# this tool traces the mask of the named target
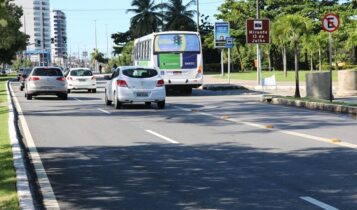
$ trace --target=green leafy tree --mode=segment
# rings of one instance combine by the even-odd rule
[[[20,19],[23,13],[22,9],[14,4],[11,0],[1,0],[0,3],[0,44],[0,63],[6,63],[10,64],[14,57],[18,51],[26,49],[26,44],[28,36],[21,32],[19,30],[22,25]]]
[[[135,8],[129,9],[126,11],[129,12],[136,14],[130,19],[131,24],[131,28],[132,34],[135,37],[140,37],[149,34],[153,32],[158,31],[159,26],[162,24],[162,17],[160,12],[157,11],[162,8],[162,4],[155,4],[155,0],[133,0],[131,4],[131,6]]]
[[[287,39],[289,43],[292,47],[294,52],[295,74],[295,82],[296,86],[295,91],[295,96],[296,98],[300,98],[299,81],[299,59],[300,45],[304,36],[309,33],[310,29],[310,20],[307,18],[303,17],[299,15],[285,15],[287,16],[282,16],[276,21],[280,21],[285,23]]]
[[[196,0],[190,0],[187,4],[183,4],[183,0],[169,0],[169,2],[164,4],[165,11],[165,15],[164,20],[165,18],[166,24],[165,29],[168,30],[190,31],[195,31],[196,29],[196,24],[194,20],[192,19],[194,16],[196,12],[195,10],[191,10],[190,7],[196,4]]]

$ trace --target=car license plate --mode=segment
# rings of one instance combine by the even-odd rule
[[[44,89],[47,90],[45,89],[51,90],[53,88],[50,86],[41,86],[40,89]]]
[[[175,75],[179,75],[183,73],[180,71],[174,71],[173,74]]]
[[[87,79],[78,79],[78,81],[83,82],[87,81],[85,80]]]
[[[136,95],[138,97],[148,97],[148,92],[137,92]]]

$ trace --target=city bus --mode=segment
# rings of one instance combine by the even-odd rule
[[[203,66],[201,42],[199,33],[195,32],[179,31],[168,31],[166,32],[158,32],[147,35],[137,39],[134,41],[133,54],[134,65],[139,66],[156,68],[158,70],[165,81],[165,85],[167,89],[177,89],[188,94],[192,93],[192,88],[196,88],[202,85],[203,81]]]

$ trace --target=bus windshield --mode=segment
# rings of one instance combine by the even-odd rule
[[[160,34],[155,37],[154,49],[154,53],[158,53],[177,52],[191,52],[200,53],[200,44],[198,36],[194,34]]]

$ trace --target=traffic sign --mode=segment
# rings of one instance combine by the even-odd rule
[[[331,13],[329,13],[324,16],[322,20],[322,26],[323,30],[327,31],[328,32],[332,32],[336,31],[339,27],[340,23],[338,15]]]
[[[265,44],[270,43],[269,33],[270,31],[270,20],[268,19],[248,19],[246,22],[246,40],[248,44]]]
[[[230,36],[229,33],[229,23],[227,22],[216,22],[214,28],[214,44],[215,48],[226,48],[226,38]]]
[[[234,45],[234,41],[233,37],[227,37],[226,40],[226,48],[233,48]]]

